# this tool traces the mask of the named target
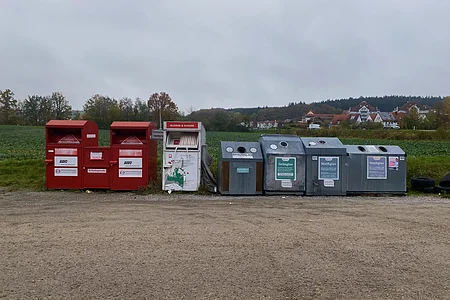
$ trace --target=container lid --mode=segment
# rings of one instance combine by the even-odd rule
[[[110,126],[111,129],[148,129],[151,123],[149,122],[130,122],[118,121],[114,121]]]
[[[305,148],[306,154],[330,155],[346,155],[346,148],[338,138],[332,137],[302,137],[301,140]]]
[[[264,155],[273,154],[277,154],[304,155],[305,151],[302,143],[299,137],[295,135],[283,135],[279,134],[279,135],[272,134],[266,135],[265,134],[260,136],[259,143],[260,141],[262,151]]]
[[[220,148],[221,146],[221,157],[227,159],[232,159],[237,161],[242,159],[251,160],[262,160],[263,156],[262,155],[260,144],[257,142],[235,142],[221,141]]]
[[[51,120],[47,122],[46,127],[54,127],[73,128],[81,128],[85,126],[88,122],[89,123],[93,121],[83,120]]]
[[[398,146],[373,145],[345,145],[346,149],[347,149],[347,153],[351,154],[372,155],[376,154],[377,155],[381,155],[385,154],[392,155],[405,155],[405,152]]]

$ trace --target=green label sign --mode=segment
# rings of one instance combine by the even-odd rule
[[[237,168],[237,173],[238,173],[245,174],[243,173],[248,174],[249,172],[249,168]]]
[[[276,157],[275,160],[275,180],[296,180],[296,158],[294,157]]]

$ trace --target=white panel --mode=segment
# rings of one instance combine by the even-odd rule
[[[74,177],[78,176],[78,169],[76,168],[55,168],[54,171],[54,176],[61,176],[59,177],[65,176]]]
[[[119,158],[119,168],[142,168],[142,158]]]
[[[142,178],[142,169],[119,169],[119,177],[124,178]]]
[[[73,167],[77,167],[78,165],[78,157],[76,156],[55,156],[54,158],[55,166]]]

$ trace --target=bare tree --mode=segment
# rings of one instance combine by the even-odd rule
[[[170,96],[164,92],[159,93],[155,93],[149,98],[148,102],[149,112],[152,120],[158,123],[160,128],[162,128],[162,124],[163,120],[173,120],[177,119],[179,115],[177,106],[172,100]]]

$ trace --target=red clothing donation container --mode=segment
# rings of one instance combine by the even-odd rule
[[[83,188],[88,189],[110,189],[111,185],[110,174],[110,146],[93,146],[91,147],[84,147],[83,156]]]
[[[111,190],[137,190],[141,187],[146,187],[150,181],[156,181],[157,177],[157,141],[151,139],[152,129],[156,129],[156,124],[149,122],[113,122],[110,127],[110,145],[111,149],[110,166]]]
[[[83,148],[89,146],[98,146],[98,127],[95,122],[84,120],[50,120],[46,125],[46,186],[50,189],[83,189],[82,165],[83,159]]]

